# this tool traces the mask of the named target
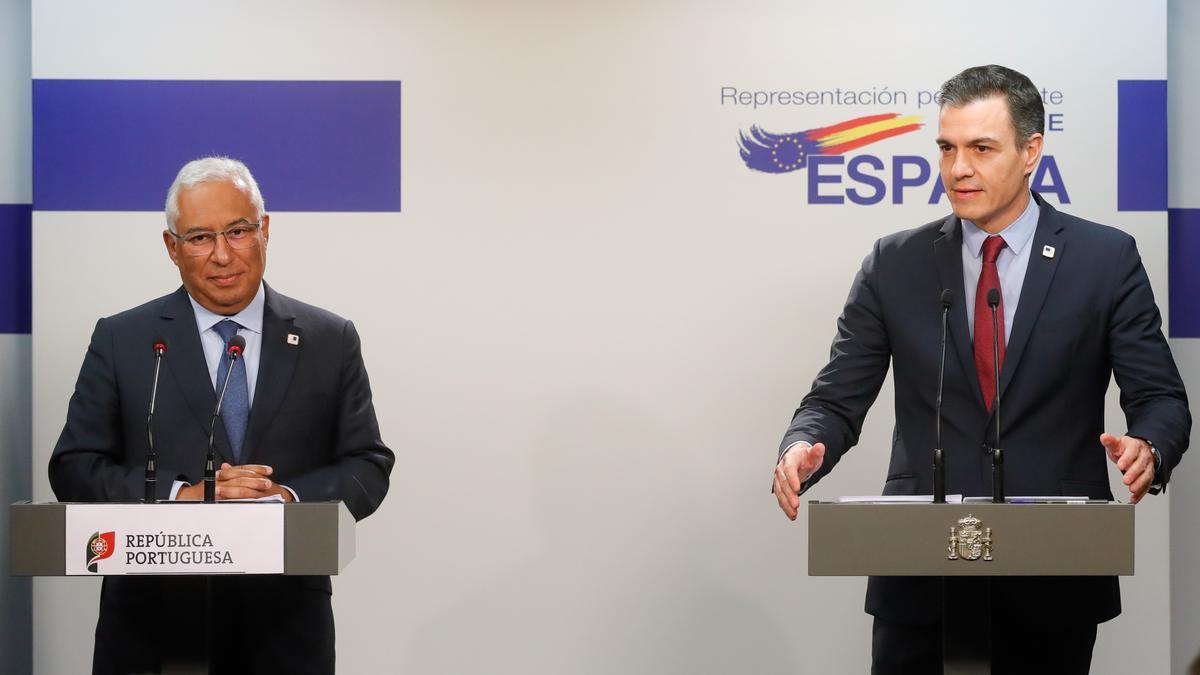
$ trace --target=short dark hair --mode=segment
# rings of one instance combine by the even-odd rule
[[[1042,97],[1030,79],[1021,73],[1006,67],[995,64],[968,68],[945,82],[937,94],[938,106],[960,107],[975,101],[1001,95],[1005,97],[1018,144],[1025,145],[1033,134],[1045,134],[1045,112]]]

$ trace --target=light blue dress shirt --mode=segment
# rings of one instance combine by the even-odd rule
[[[1003,237],[1006,244],[997,258],[997,269],[1000,280],[1002,297],[1005,344],[1008,344],[1027,269],[1031,254],[1032,242],[1040,214],[1040,210],[1031,193],[1029,204],[1017,219],[997,234]],[[982,246],[989,234],[968,220],[962,218],[962,258],[964,285],[964,297],[970,335],[974,338],[974,311],[978,281],[982,267]]]
[[[221,356],[224,350],[224,342],[214,328],[221,320],[230,319],[243,326],[236,332],[246,340],[242,358],[246,368],[248,395],[252,410],[261,356],[262,334],[265,303],[265,288],[261,281],[258,291],[249,304],[236,314],[228,316],[217,314],[205,308],[189,295],[211,382],[215,392]],[[188,484],[181,481],[174,481],[169,498],[174,501],[180,489]],[[298,496],[289,486],[282,486],[290,492],[295,500],[299,501]]]
[[[215,391],[221,357],[224,351],[224,342],[214,328],[219,322],[228,319],[235,321],[242,326],[237,333],[245,339],[246,343],[242,358],[245,365],[249,400],[252,409],[261,355],[262,333],[265,302],[265,291],[262,282],[252,301],[241,311],[234,315],[228,316],[217,314],[205,308],[189,295],[201,341],[202,347],[211,381]]]

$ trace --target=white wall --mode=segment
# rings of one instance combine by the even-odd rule
[[[528,0],[517,3],[215,3],[45,2],[33,7],[34,77],[317,79],[403,80],[403,214],[273,214],[268,280],[280,290],[353,318],[361,331],[383,433],[398,455],[391,494],[379,512],[360,525],[358,559],[334,584],[340,671],[354,674],[387,667],[414,673],[592,673],[865,672],[869,664],[870,620],[861,610],[864,580],[806,577],[806,526],[785,520],[767,489],[777,444],[794,408],[824,360],[848,284],[874,238],[946,213],[914,199],[903,205],[824,207],[803,204],[804,175],[765,176],[747,171],[736,158],[736,132],[754,122],[787,130],[817,127],[881,108],[754,110],[720,106],[719,88],[934,87],[965,66],[996,61],[1024,70],[1043,86],[1066,90],[1070,130],[1049,140],[1071,182],[1073,213],[1121,226],[1137,236],[1152,280],[1165,300],[1166,234],[1163,214],[1114,214],[1116,78],[1165,78],[1165,3],[1009,3],[1002,14],[943,0],[908,7],[886,2],[848,4],[635,2],[575,4]],[[34,213],[34,494],[52,499],[44,472],[94,320],[176,287],[177,278],[159,243],[157,213]],[[1169,666],[1168,499],[1138,506],[1138,576],[1124,581],[1126,614],[1101,628],[1095,673],[1165,672]],[[35,668],[40,673],[80,672],[90,655],[60,646],[89,643],[97,597],[95,580],[50,580],[35,585]],[[862,444],[810,497],[878,492],[890,441],[892,394],[886,387],[864,429]],[[898,111],[926,115],[927,129],[880,146],[879,153],[933,156],[934,114],[909,106]],[[1124,431],[1113,394],[1111,428]]]
[[[29,80],[31,72],[31,20],[29,3],[18,0],[6,0],[0,3],[0,97],[5,103],[0,109],[0,204],[27,204],[31,202],[31,113]]]

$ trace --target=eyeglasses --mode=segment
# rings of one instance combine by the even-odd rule
[[[261,222],[251,223],[242,220],[221,231],[207,231],[203,230],[193,231],[183,235],[168,232],[181,246],[182,252],[188,256],[197,257],[210,255],[213,251],[218,237],[223,236],[230,247],[239,250],[250,248],[258,242],[257,234],[261,226]]]

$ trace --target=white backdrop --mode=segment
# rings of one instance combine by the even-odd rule
[[[720,89],[933,88],[967,65],[1002,62],[1063,93],[1066,130],[1048,137],[1073,200],[1066,210],[1134,233],[1165,311],[1166,215],[1115,212],[1116,80],[1166,78],[1166,3],[1011,2],[1000,12],[941,0],[922,4],[749,2],[723,8],[715,3],[414,3],[216,2],[198,6],[70,1],[34,4],[34,78],[390,79],[403,81],[403,213],[369,214],[274,213],[267,278],[279,290],[353,318],[362,335],[384,437],[398,454],[391,492],[380,511],[360,525],[357,560],[334,584],[340,672],[460,673],[479,667],[495,673],[865,673],[869,660],[869,618],[861,612],[864,580],[806,577],[805,524],[787,522],[768,490],[777,444],[794,408],[823,362],[849,282],[876,237],[937,218],[949,208],[924,204],[929,186],[907,192],[904,204],[826,206],[805,204],[806,175],[751,173],[737,157],[737,131],[755,123],[780,131],[813,128],[880,111],[923,115],[925,129],[863,149],[880,156],[934,155],[935,108],[906,106],[748,108],[721,104]],[[34,216],[34,497],[52,499],[44,472],[94,320],[175,288],[179,279],[160,245],[160,213],[38,212]],[[1169,665],[1168,497],[1137,507],[1138,576],[1123,582],[1125,614],[1101,628],[1095,673],[1167,672]],[[35,669],[42,673],[83,672],[91,652],[61,645],[89,645],[99,587],[94,580],[51,580],[35,585]],[[885,474],[892,419],[890,380],[865,426],[862,443],[809,497],[879,492]],[[1125,430],[1113,393],[1109,428]]]

